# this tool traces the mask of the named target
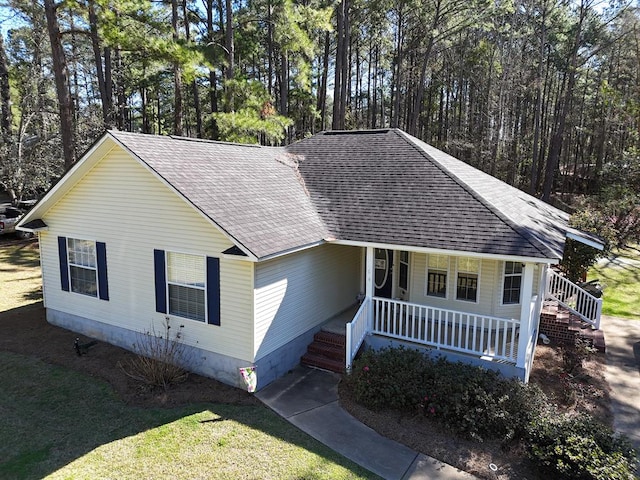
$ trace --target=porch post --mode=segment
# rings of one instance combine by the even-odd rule
[[[535,264],[531,263],[527,263],[523,265],[521,292],[521,302],[520,325],[518,344],[518,350],[516,367],[527,369],[527,350],[530,340],[531,326],[535,319],[531,318],[535,313],[535,308],[531,310],[531,302],[534,295],[533,288],[533,276]]]
[[[373,313],[374,307],[372,299],[374,294],[374,282],[373,278],[374,274],[374,248],[369,246],[366,249],[366,257],[365,261],[366,265],[365,272],[365,301],[369,301],[371,303],[368,309],[367,320],[367,327],[368,331],[371,331],[373,326]]]

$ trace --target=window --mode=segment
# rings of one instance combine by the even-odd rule
[[[427,296],[432,296],[446,298],[447,294],[447,281],[449,265],[449,257],[442,255],[429,255],[427,265]]]
[[[408,284],[409,262],[409,252],[405,251],[399,251],[399,279],[398,284],[399,288],[404,290],[408,290]]]
[[[105,243],[74,238],[58,237],[59,260],[61,284],[62,290],[98,298],[109,301],[106,254],[106,248]]]
[[[95,242],[91,241],[68,238],[67,241],[69,268],[70,287],[72,292],[97,297],[97,264],[96,257]]]
[[[166,258],[167,266],[168,306],[168,313],[174,315],[204,322],[206,309],[205,296],[206,286],[205,259],[201,256],[170,252],[167,252]]]
[[[219,258],[159,250],[154,250],[155,289],[156,299],[156,311],[164,313],[220,326],[220,273]]]
[[[478,296],[478,282],[480,270],[480,261],[476,259],[464,257],[460,257],[458,260],[458,264],[456,286],[456,299],[464,301],[477,302]]]
[[[506,261],[504,267],[503,296],[503,304],[516,304],[520,303],[520,299],[523,267],[522,263],[516,262],[512,262]]]

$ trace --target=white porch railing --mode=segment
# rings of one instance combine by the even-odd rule
[[[546,297],[555,300],[595,328],[599,330],[602,307],[602,299],[592,295],[565,277],[549,269],[547,277],[547,282]]]
[[[371,333],[441,349],[445,349],[497,360],[502,360],[515,363],[517,358],[518,335],[520,322],[517,320],[500,318],[444,309],[383,298],[372,298],[373,318]]]
[[[366,335],[370,329],[369,322],[371,306],[371,298],[367,297],[363,301],[352,321],[346,324],[346,369],[348,373],[351,369],[353,360],[363,342]]]

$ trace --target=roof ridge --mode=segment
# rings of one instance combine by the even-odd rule
[[[498,217],[503,223],[528,242],[543,255],[554,255],[547,247],[534,236],[529,233],[501,211],[492,203],[486,199],[457,175],[445,168],[443,164],[422,148],[415,142],[421,142],[430,147],[439,150],[423,141],[399,129],[392,129],[397,136],[404,137],[404,140],[434,164],[441,171],[453,180],[492,213]],[[500,180],[492,176],[495,180],[500,181]],[[452,157],[461,162],[463,161]]]
[[[189,137],[180,135],[168,135],[127,131],[114,129],[108,129],[107,132],[115,136],[122,135],[129,136],[162,138],[180,141],[184,141],[197,143],[214,144],[254,148],[277,149],[282,147],[265,146],[258,144],[251,144],[235,142],[231,142],[209,139]]]

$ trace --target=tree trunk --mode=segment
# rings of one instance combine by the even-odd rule
[[[289,63],[288,54],[285,50],[281,54],[281,60],[280,89],[280,114],[285,117],[288,116],[289,110]],[[286,128],[288,136],[291,131],[289,128]],[[289,140],[286,137],[285,142]]]
[[[73,117],[74,113],[74,109],[69,87],[69,78],[66,59],[62,43],[59,25],[57,17],[56,7],[53,0],[44,0],[45,13],[47,22],[47,28],[51,46],[52,60],[56,90],[59,108],[60,122],[60,130],[62,141],[65,168],[70,168],[75,161],[75,139]]]
[[[395,67],[392,88],[393,100],[393,104],[391,116],[391,128],[399,128],[399,118],[401,98],[400,98],[402,79],[403,47],[403,12],[401,6],[398,13],[397,34],[396,44]]]
[[[113,82],[112,73],[111,54],[111,50],[108,46],[103,49],[104,65],[104,73],[105,95],[105,100],[107,104],[108,115],[110,120],[110,125],[113,125],[114,118],[113,99]]]
[[[107,96],[107,92],[101,52],[100,39],[98,33],[97,16],[95,10],[95,5],[94,0],[88,0],[88,14],[90,35],[94,57],[97,78],[102,107],[103,121],[105,128],[110,128],[111,124],[109,100]]]
[[[347,0],[342,0],[337,7],[336,34],[337,43],[336,50],[334,85],[334,101],[333,108],[332,129],[337,130],[344,129],[345,125],[345,120],[342,114],[345,111],[341,104],[343,96],[342,92],[345,87],[346,80],[344,74],[346,65],[347,47],[346,49],[345,20],[346,16]]]
[[[226,52],[228,56],[228,62],[226,74],[226,79],[231,81],[234,77],[234,72],[235,66],[234,62],[235,54],[233,20],[232,0],[225,0],[226,27],[225,40]]]
[[[320,130],[323,131],[326,127],[326,105],[327,85],[329,65],[330,41],[330,37],[329,32],[326,32],[324,42],[324,50],[322,62],[322,70],[320,86],[317,99],[317,109],[320,114]]]
[[[2,34],[0,34],[0,101],[1,105],[0,114],[0,133],[1,139],[5,144],[9,144],[12,131],[11,127],[12,123],[11,108],[11,97],[9,79],[8,64]]]
[[[553,188],[554,177],[559,164],[560,155],[564,138],[564,133],[568,116],[570,111],[571,99],[576,79],[576,73],[578,53],[581,43],[582,26],[587,14],[587,5],[585,0],[583,0],[580,7],[579,21],[577,25],[569,63],[567,71],[568,78],[559,114],[556,130],[552,138],[550,149],[546,164],[545,177],[542,200],[549,202]]]
[[[173,64],[174,86],[174,104],[173,127],[173,133],[179,136],[183,135],[183,107],[182,84],[182,78],[181,67],[178,61],[174,59]],[[173,37],[173,41],[176,42],[179,40],[178,24],[178,7],[177,0],[171,0],[172,14],[172,18],[171,18]]]
[[[214,113],[218,111],[217,84],[217,78],[215,68],[211,68],[209,71],[209,97],[211,113]],[[213,13],[214,7],[214,0],[207,0],[206,9],[207,7],[207,40],[214,48],[214,17]]]
[[[191,87],[193,99],[196,124],[196,134],[197,138],[202,138],[202,116],[198,86],[196,78],[194,78],[191,83]],[[187,3],[185,0],[183,3],[183,14],[185,30],[185,35],[187,42],[191,42],[190,33],[190,23],[188,14]]]
[[[546,24],[547,6],[545,1],[543,7],[541,22],[541,27],[539,60],[536,81],[536,101],[534,119],[534,131],[532,151],[532,161],[529,191],[530,195],[535,195],[538,185],[538,165],[540,154],[540,149],[539,145],[540,141],[542,112],[543,102],[543,71],[546,43]]]

